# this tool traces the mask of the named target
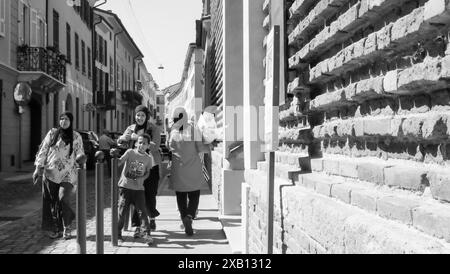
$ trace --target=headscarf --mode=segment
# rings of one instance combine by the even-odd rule
[[[68,128],[64,129],[60,126],[58,126],[56,133],[53,138],[50,144],[50,147],[55,146],[57,142],[59,137],[61,137],[61,139],[66,145],[70,143],[69,157],[73,152],[73,138],[74,140],[73,133],[73,113],[67,111],[62,113],[59,117],[61,120],[62,116],[66,116],[69,118],[70,124]]]
[[[135,115],[139,112],[144,112],[146,116],[145,123],[144,121],[143,125],[139,125],[136,120],[136,117],[135,119],[136,125],[135,129],[135,133],[137,133],[139,130],[144,129],[144,132],[147,128],[147,123],[149,119],[149,114],[150,114],[149,110],[146,106],[142,105],[140,105],[135,108]]]

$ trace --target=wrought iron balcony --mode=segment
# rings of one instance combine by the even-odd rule
[[[94,104],[97,108],[105,110],[111,110],[116,108],[116,97],[115,92],[108,92],[98,91],[95,93],[94,100]]]
[[[17,68],[19,71],[34,72],[42,72],[47,74],[59,81],[65,84],[66,82],[66,61],[65,56],[61,54],[57,51],[51,48],[34,47],[30,47],[25,45],[26,46],[19,46],[17,49]]]
[[[121,95],[122,101],[126,104],[130,105],[133,107],[137,106],[141,104],[143,99],[143,96],[138,92],[127,90],[126,91],[122,91]]]

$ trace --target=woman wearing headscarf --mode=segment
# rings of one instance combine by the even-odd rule
[[[64,236],[65,240],[71,238],[71,230],[70,225],[75,217],[75,213],[70,206],[70,197],[73,189],[77,182],[77,161],[84,157],[85,158],[82,139],[79,133],[73,130],[73,115],[69,112],[63,112],[59,118],[59,126],[50,130],[44,139],[41,144],[34,163],[36,167],[33,177],[34,183],[42,178],[42,194],[43,198],[42,217],[42,228],[50,238],[56,238]]]
[[[199,130],[188,118],[186,110],[182,107],[177,107],[172,114],[173,124],[170,130],[169,136],[167,140],[167,146],[171,152],[171,161],[170,188],[176,192],[178,210],[185,229],[185,233],[189,236],[193,235],[192,221],[197,212],[200,196],[200,190],[202,189],[204,177],[202,171],[202,165],[199,153],[209,153],[209,147],[203,144],[201,134]]]
[[[149,177],[144,182],[145,196],[147,211],[150,218],[150,227],[152,231],[156,230],[156,225],[155,218],[159,216],[160,214],[156,207],[156,199],[160,175],[161,156],[159,150],[161,140],[161,136],[159,128],[149,121],[150,116],[150,112],[146,106],[141,105],[136,107],[135,112],[135,124],[131,125],[124,131],[123,135],[119,137],[118,141],[119,143],[128,142],[128,147],[133,148],[135,143],[139,136],[141,136],[145,133],[149,134],[151,138],[149,153],[154,158],[155,166],[150,171]],[[135,237],[139,237],[140,233],[140,227],[141,223],[138,212],[135,210],[132,217],[132,226],[136,226]]]

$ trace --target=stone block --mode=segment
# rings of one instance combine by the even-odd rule
[[[353,126],[354,132],[356,137],[363,137],[364,135],[364,120],[360,119],[355,119],[353,122]]]
[[[361,189],[353,189],[351,193],[351,204],[358,207],[375,213],[377,209],[378,192],[374,191]]]
[[[391,32],[393,24],[394,23],[391,23],[389,24],[378,31],[376,36],[377,38],[377,44],[378,50],[384,49],[384,48],[388,47],[391,42]]]
[[[348,63],[354,59],[355,58],[353,53],[354,47],[354,45],[352,44],[348,46],[343,50],[344,52],[344,58],[343,62],[344,64]]]
[[[341,120],[337,128],[337,135],[341,137],[352,136],[353,128],[353,123],[351,120],[347,119],[343,120]]]
[[[358,178],[358,165],[356,160],[342,160],[344,161],[339,161],[339,173],[337,173],[341,176],[353,178]]]
[[[310,189],[315,190],[316,186],[317,179],[316,181],[314,174],[306,174],[304,175],[300,175],[302,184],[305,187]]]
[[[315,158],[311,159],[311,167],[312,171],[317,172],[322,172],[323,170],[323,160],[322,158],[318,159],[313,159]]]
[[[419,117],[414,116],[404,119],[404,120],[402,124],[402,131],[404,136],[409,137],[413,139],[422,138],[422,126],[426,118],[424,117]]]
[[[337,175],[339,175],[339,161],[337,160],[328,159],[324,159],[323,161],[323,165],[324,171],[325,172],[328,174]]]
[[[377,49],[377,33],[375,32],[367,36],[367,38],[364,45],[364,55],[368,55],[371,53],[376,51]]]
[[[430,171],[428,174],[428,180],[430,184],[430,188],[431,190],[432,196],[436,199],[448,202],[450,202],[450,172],[446,172]]]
[[[377,201],[377,212],[380,216],[385,217],[389,219],[398,220],[406,224],[411,225],[413,220],[412,217],[412,210],[420,205],[419,202],[412,200],[398,197],[394,197],[390,196],[391,197],[383,197]]]
[[[423,192],[428,184],[427,175],[427,171],[412,167],[392,166],[394,167],[386,168],[384,170],[384,174],[385,178],[384,181],[386,185],[399,187],[405,189]]]
[[[359,40],[355,43],[354,44],[353,53],[353,57],[356,58],[357,58],[363,55],[364,53],[364,46],[367,39],[367,37],[365,37]]]
[[[358,178],[361,180],[381,185],[385,184],[384,183],[384,170],[387,166],[382,164],[370,163],[359,163],[358,166]]]
[[[423,205],[413,209],[413,226],[422,231],[428,234],[436,237],[445,239],[448,242],[450,242],[450,205]]]
[[[349,9],[342,15],[338,18],[339,24],[339,29],[342,30],[343,30],[357,19],[358,15],[358,10],[359,6],[358,5],[354,5]]]
[[[425,5],[424,7],[420,7],[411,12],[410,14],[406,16],[408,21],[407,26],[407,34],[410,34],[418,31],[424,21],[424,17]],[[434,13],[430,12],[429,15],[430,16]]]
[[[427,21],[434,18],[434,17],[443,13],[446,11],[446,7],[447,1],[445,0],[433,0],[435,1],[430,1],[424,4],[424,16],[423,20],[426,21]]]
[[[397,91],[398,87],[398,70],[393,70],[388,72],[387,72],[383,80],[383,90],[388,93],[394,93]]]
[[[315,190],[317,193],[330,197],[331,196],[331,192],[332,186],[336,184],[341,184],[338,182],[333,182],[333,180],[329,180],[332,178],[328,178],[324,177],[322,178],[316,179]]]
[[[346,184],[336,184],[331,187],[331,197],[333,197],[342,201],[348,204],[350,204],[351,200],[351,193],[352,189],[351,186],[350,186]]]
[[[368,119],[364,120],[364,135],[371,136],[387,136],[391,134],[391,118],[381,118],[377,119]]]

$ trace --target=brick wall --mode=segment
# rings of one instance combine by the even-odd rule
[[[317,1],[297,0],[288,2],[289,83],[288,90],[291,99],[280,111],[280,148],[276,158],[276,188],[278,192],[275,199],[274,250],[278,253],[450,253],[450,174],[448,167],[450,160],[450,92],[448,79],[450,75],[450,53],[447,36],[450,30],[450,3],[446,0],[413,1],[403,0],[325,0]],[[247,171],[246,181],[251,185],[249,207],[249,249],[251,253],[264,253],[266,249],[265,182],[267,162],[258,164],[258,170]]]

